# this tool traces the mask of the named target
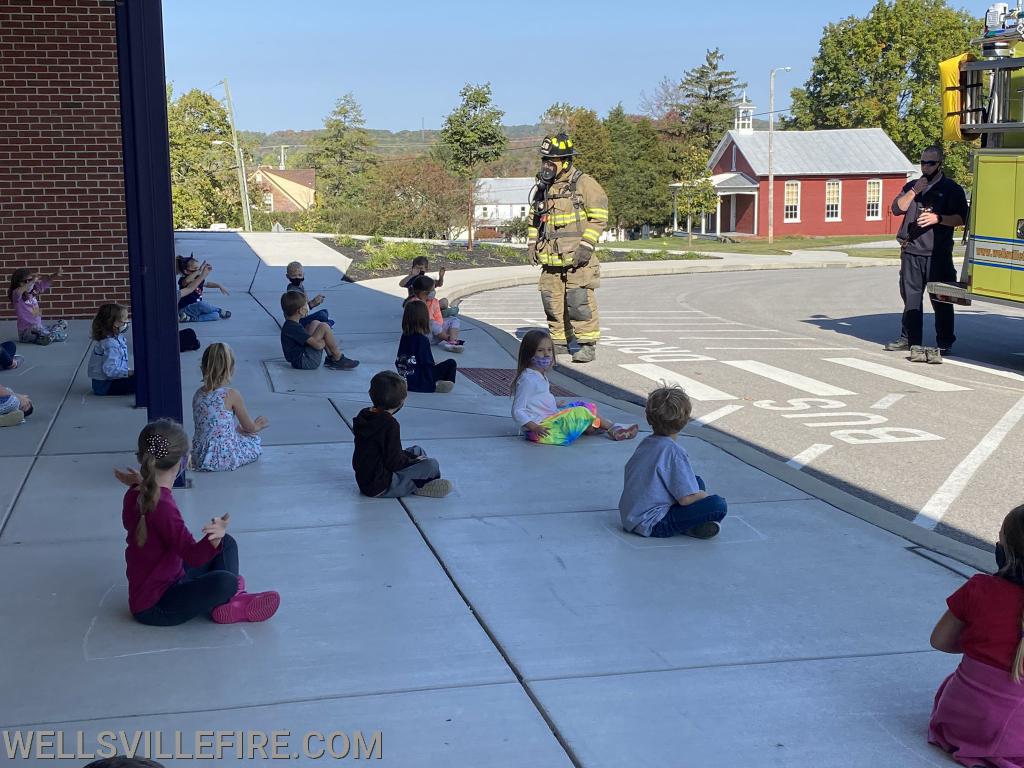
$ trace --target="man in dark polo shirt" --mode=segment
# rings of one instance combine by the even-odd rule
[[[942,174],[943,150],[938,146],[930,146],[922,151],[920,160],[922,177],[907,184],[892,203],[892,213],[903,218],[897,237],[901,245],[900,292],[904,301],[901,338],[884,346],[887,351],[910,350],[912,362],[941,362],[941,355],[929,355],[922,346],[923,332],[923,298],[929,281],[956,281],[957,275],[952,256],[954,227],[963,226],[968,216],[968,206],[964,190],[955,182]],[[931,300],[935,318],[936,344],[941,354],[947,354],[955,341],[953,304]]]

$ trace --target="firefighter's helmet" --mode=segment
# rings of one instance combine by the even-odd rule
[[[573,142],[566,133],[563,132],[553,136],[546,137],[543,141],[540,148],[540,154],[542,158],[550,158],[567,159],[576,155],[577,153],[573,146]]]

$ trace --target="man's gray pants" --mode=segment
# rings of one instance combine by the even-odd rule
[[[412,494],[416,489],[427,481],[436,479],[440,477],[439,465],[436,459],[430,458],[423,458],[416,463],[400,471],[393,473],[389,488],[378,496],[378,498],[398,498]],[[414,446],[412,450],[416,450],[419,446]]]

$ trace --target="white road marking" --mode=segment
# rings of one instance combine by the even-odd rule
[[[896,393],[885,396],[870,407],[873,409],[884,410],[889,408],[896,403],[905,397],[905,394]]]
[[[681,386],[692,399],[702,401],[715,401],[734,400],[738,398],[701,382],[684,376],[668,369],[652,364],[640,363],[638,364],[620,364],[620,367],[659,383],[664,382]]]
[[[825,358],[826,361],[876,375],[927,390],[937,392],[970,391],[969,388],[925,376],[900,369],[857,358]]]
[[[786,465],[798,470],[801,470],[833,447],[831,444],[814,444],[809,447],[786,462]]]
[[[966,368],[1021,382],[1024,382],[1024,375],[1002,368],[986,366],[948,358],[943,358],[943,363]]]
[[[1003,440],[1024,415],[1024,398],[1021,398],[982,439],[954,470],[946,480],[927,502],[915,518],[914,523],[929,529],[934,529],[952,504],[961,494],[977,471],[998,448]]]
[[[695,419],[690,422],[693,426],[693,429],[700,429],[709,424],[735,412],[742,409],[743,405],[727,405]]]
[[[855,349],[859,349],[856,347],[762,347],[742,347],[720,346],[707,346],[703,349],[710,350],[749,350],[782,351],[841,351]]]
[[[725,364],[775,381],[810,394],[825,397],[854,395],[856,393],[803,375],[754,360],[738,360],[734,361],[720,361]]]
[[[768,341],[797,340],[806,340],[812,337],[770,337],[760,336],[754,337],[742,336],[738,337],[722,336],[678,336],[679,339],[688,341],[695,340],[739,341]],[[726,331],[714,331],[718,334]]]

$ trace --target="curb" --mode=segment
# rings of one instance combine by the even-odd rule
[[[910,521],[813,476],[788,466],[783,462],[713,427],[709,426],[683,430],[685,435],[703,440],[766,474],[790,485],[846,513],[932,552],[986,573],[993,572],[993,556],[991,552],[950,538],[919,526]],[[584,390],[579,395],[605,401],[612,399],[611,405],[643,418],[643,406],[636,395],[613,385],[606,385],[606,390],[595,389],[587,382],[595,380],[576,368],[558,364],[550,373],[553,383]],[[492,289],[533,283],[537,276],[532,275],[510,281],[493,278],[456,287],[448,293],[451,300]],[[518,340],[507,333],[480,320],[473,320],[515,360],[518,352]],[[748,271],[734,268],[693,270],[687,271]],[[628,275],[641,276],[675,273],[653,271]],[[764,269],[805,268],[786,266],[760,266]]]

